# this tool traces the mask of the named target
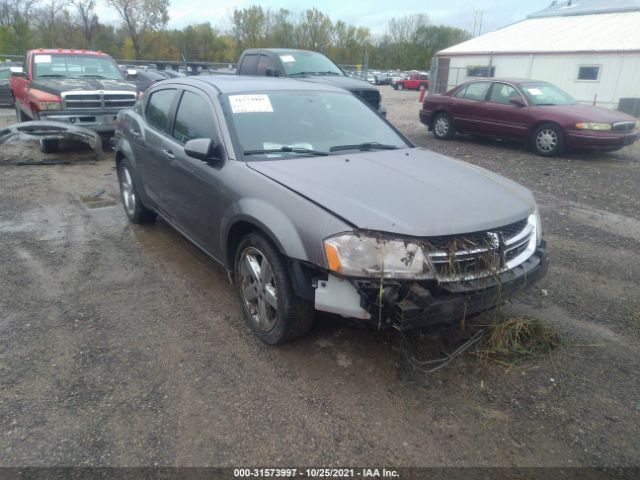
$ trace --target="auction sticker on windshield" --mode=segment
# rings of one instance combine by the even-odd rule
[[[233,114],[244,113],[274,112],[268,95],[260,94],[255,94],[253,95],[233,95],[229,96],[229,100]]]
[[[35,55],[34,58],[34,63],[38,64],[39,63],[51,63],[52,59],[51,55]]]
[[[540,89],[536,88],[527,88],[527,90],[531,95],[538,96],[542,95],[542,91]]]
[[[295,62],[295,58],[291,55],[280,55],[280,58],[282,62],[289,63]]]

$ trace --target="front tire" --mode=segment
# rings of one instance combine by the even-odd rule
[[[58,152],[59,146],[58,140],[56,139],[41,139],[40,142],[40,148],[43,153],[49,154]]]
[[[447,140],[453,138],[455,132],[451,118],[447,113],[441,112],[436,115],[433,120],[433,125],[432,129],[434,137],[440,140]]]
[[[398,90],[402,90],[404,89],[404,85],[402,84],[398,84],[397,88]]]
[[[535,131],[532,138],[532,145],[536,154],[548,157],[552,157],[560,155],[564,150],[564,135],[562,130],[558,125],[551,123],[546,123],[539,126]]]
[[[234,270],[235,283],[249,328],[262,341],[268,344],[280,344],[302,336],[310,330],[313,324],[313,307],[307,302],[296,296],[294,290],[285,259],[271,242],[260,233],[251,233],[242,239],[236,251]]]
[[[125,212],[132,223],[141,224],[153,222],[156,217],[156,213],[149,209],[143,204],[138,192],[139,190],[134,182],[132,171],[130,164],[125,158],[118,166],[118,178],[120,186],[120,190],[121,198]]]

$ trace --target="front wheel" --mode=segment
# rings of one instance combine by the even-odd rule
[[[542,156],[553,157],[561,154],[564,150],[564,137],[562,129],[557,125],[550,123],[546,123],[539,126],[535,131],[533,135],[532,142],[535,153]]]
[[[125,212],[130,220],[136,224],[140,224],[152,222],[156,217],[156,213],[146,207],[140,198],[138,192],[139,190],[134,182],[129,162],[125,159],[119,164],[118,171],[118,177],[120,188],[120,192],[123,205]]]
[[[404,85],[402,84],[398,84],[397,88],[398,90],[402,90],[404,89]]]
[[[299,337],[307,333],[313,325],[313,306],[295,295],[285,259],[267,238],[258,233],[251,233],[242,239],[236,251],[234,270],[235,284],[241,301],[246,320],[251,330],[259,339],[268,344],[279,344]]]
[[[455,131],[450,117],[447,113],[441,112],[436,115],[433,121],[433,135],[438,139],[442,140],[446,140],[451,139],[454,135]]]

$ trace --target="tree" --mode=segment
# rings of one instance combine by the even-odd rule
[[[74,0],[73,3],[76,8],[76,22],[85,40],[85,47],[90,48],[94,48],[93,41],[98,29],[98,18],[95,11],[96,0]]]
[[[142,34],[146,31],[153,31],[165,28],[169,18],[168,14],[169,0],[106,0],[108,5],[112,6],[117,12],[123,21],[126,30],[131,40],[135,54],[136,59],[141,59],[143,49],[142,40]]]
[[[260,47],[266,35],[267,21],[267,16],[262,8],[258,5],[254,5],[240,10],[234,9],[231,15],[231,34],[235,40],[236,46],[238,53],[247,48]]]
[[[297,42],[299,47],[317,51],[324,52],[331,45],[332,23],[329,17],[314,7],[303,12],[300,18],[300,22],[298,28]]]

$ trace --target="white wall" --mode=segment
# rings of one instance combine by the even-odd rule
[[[582,103],[592,104],[597,94],[597,105],[613,109],[617,108],[619,99],[627,97],[640,98],[640,53],[632,54],[544,54],[498,55],[491,57],[487,55],[450,56],[449,87],[459,84],[465,79],[468,66],[489,65],[489,61],[495,67],[495,77],[506,77],[529,78],[551,82],[565,90]],[[600,75],[598,81],[577,81],[579,65],[600,65]]]

